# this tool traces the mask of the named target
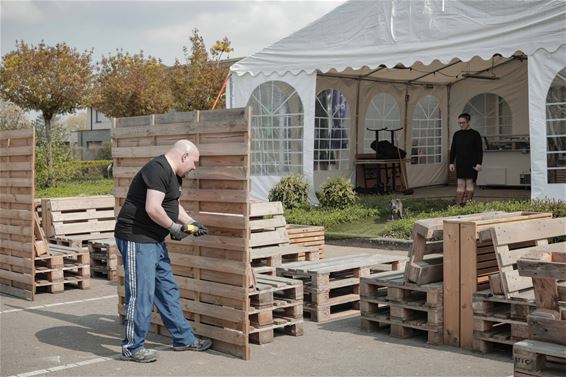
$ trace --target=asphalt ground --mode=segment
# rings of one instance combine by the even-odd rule
[[[122,326],[118,323],[116,283],[92,278],[90,290],[71,289],[59,294],[40,294],[31,302],[0,294],[0,376],[225,376],[512,376],[513,368],[510,351],[484,355],[445,346],[429,346],[424,337],[401,339],[389,337],[387,329],[369,333],[361,330],[359,317],[338,320],[326,323],[317,323],[305,320],[303,336],[296,337],[285,335],[277,336],[272,344],[251,345],[251,360],[245,361],[214,351],[201,352],[172,352],[169,338],[150,334],[145,346],[159,351],[159,361],[149,364],[141,364],[119,360]],[[382,253],[404,255],[401,251],[367,249],[327,245],[326,257],[359,253]]]

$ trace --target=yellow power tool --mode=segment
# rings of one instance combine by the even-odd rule
[[[186,224],[182,226],[182,231],[188,234],[193,234],[199,230],[200,229],[196,226],[191,224]]]

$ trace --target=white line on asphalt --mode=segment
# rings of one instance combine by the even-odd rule
[[[10,309],[0,312],[0,314],[4,314],[23,311],[32,311],[38,309],[45,308],[62,305],[67,305],[92,301],[103,300],[117,297],[117,295],[110,295],[108,296],[104,296],[95,298],[91,298],[82,300],[77,300],[65,302],[42,305],[25,308]]]

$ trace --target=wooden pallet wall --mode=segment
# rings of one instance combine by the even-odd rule
[[[190,236],[181,241],[168,241],[168,247],[175,277],[181,293],[181,299],[186,315],[197,334],[214,339],[214,349],[246,359],[250,357],[248,334],[249,327],[248,318],[249,313],[248,288],[251,282],[249,243],[250,236],[249,217],[250,163],[250,116],[249,109],[223,110],[190,112],[115,119],[112,134],[116,206],[116,216],[124,201],[132,178],[143,165],[152,158],[164,153],[179,139],[187,139],[199,146],[200,158],[198,168],[183,180],[182,205],[194,218],[208,227],[210,234],[197,238]],[[162,326],[157,315],[153,316],[153,325]]]
[[[0,292],[32,300],[34,295],[34,230],[33,226],[34,204],[34,162],[35,136],[33,128],[24,130],[0,131]]]

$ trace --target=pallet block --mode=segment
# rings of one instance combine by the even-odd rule
[[[442,344],[443,338],[443,298],[442,283],[434,283],[423,285],[418,285],[405,282],[404,274],[400,272],[384,272],[361,278],[361,306],[362,328],[368,331],[386,326],[390,326],[390,336],[404,338],[415,336],[419,333],[426,333],[429,344]]]
[[[297,279],[303,280],[305,294],[304,311],[310,315],[311,321],[322,322],[346,317],[359,315],[360,285],[360,277],[371,275],[371,269],[389,263],[398,262],[401,257],[376,255],[355,255],[344,257],[330,258],[316,262],[298,262],[285,264],[277,268],[277,275]]]
[[[78,250],[57,245],[50,245],[48,254],[35,258],[35,286],[38,293],[40,289],[44,289],[51,293],[63,293],[66,284],[76,286],[81,289],[86,289],[90,288],[90,266],[89,253]]]
[[[249,314],[250,322],[250,329],[249,336],[250,342],[257,344],[273,343],[275,332],[281,330],[286,334],[294,336],[303,336],[303,286],[301,281],[272,276],[262,275],[258,275],[256,279],[256,288],[249,293],[250,301],[250,310]]]
[[[542,377],[566,376],[566,346],[533,340],[525,340],[515,343],[513,346],[514,372],[515,377],[533,376]]]
[[[511,299],[506,299],[504,295],[494,295],[488,290],[483,290],[475,293],[472,305],[473,309],[473,349],[478,352],[485,353],[493,352],[498,345],[512,345],[516,342],[529,338],[529,333],[528,318],[529,314],[536,310],[533,291],[523,293],[524,296]]]
[[[117,260],[118,250],[114,239],[104,239],[106,240],[94,241],[89,241],[88,245],[90,257],[91,273],[93,276],[100,275],[109,280],[117,280],[117,268],[118,264]]]

